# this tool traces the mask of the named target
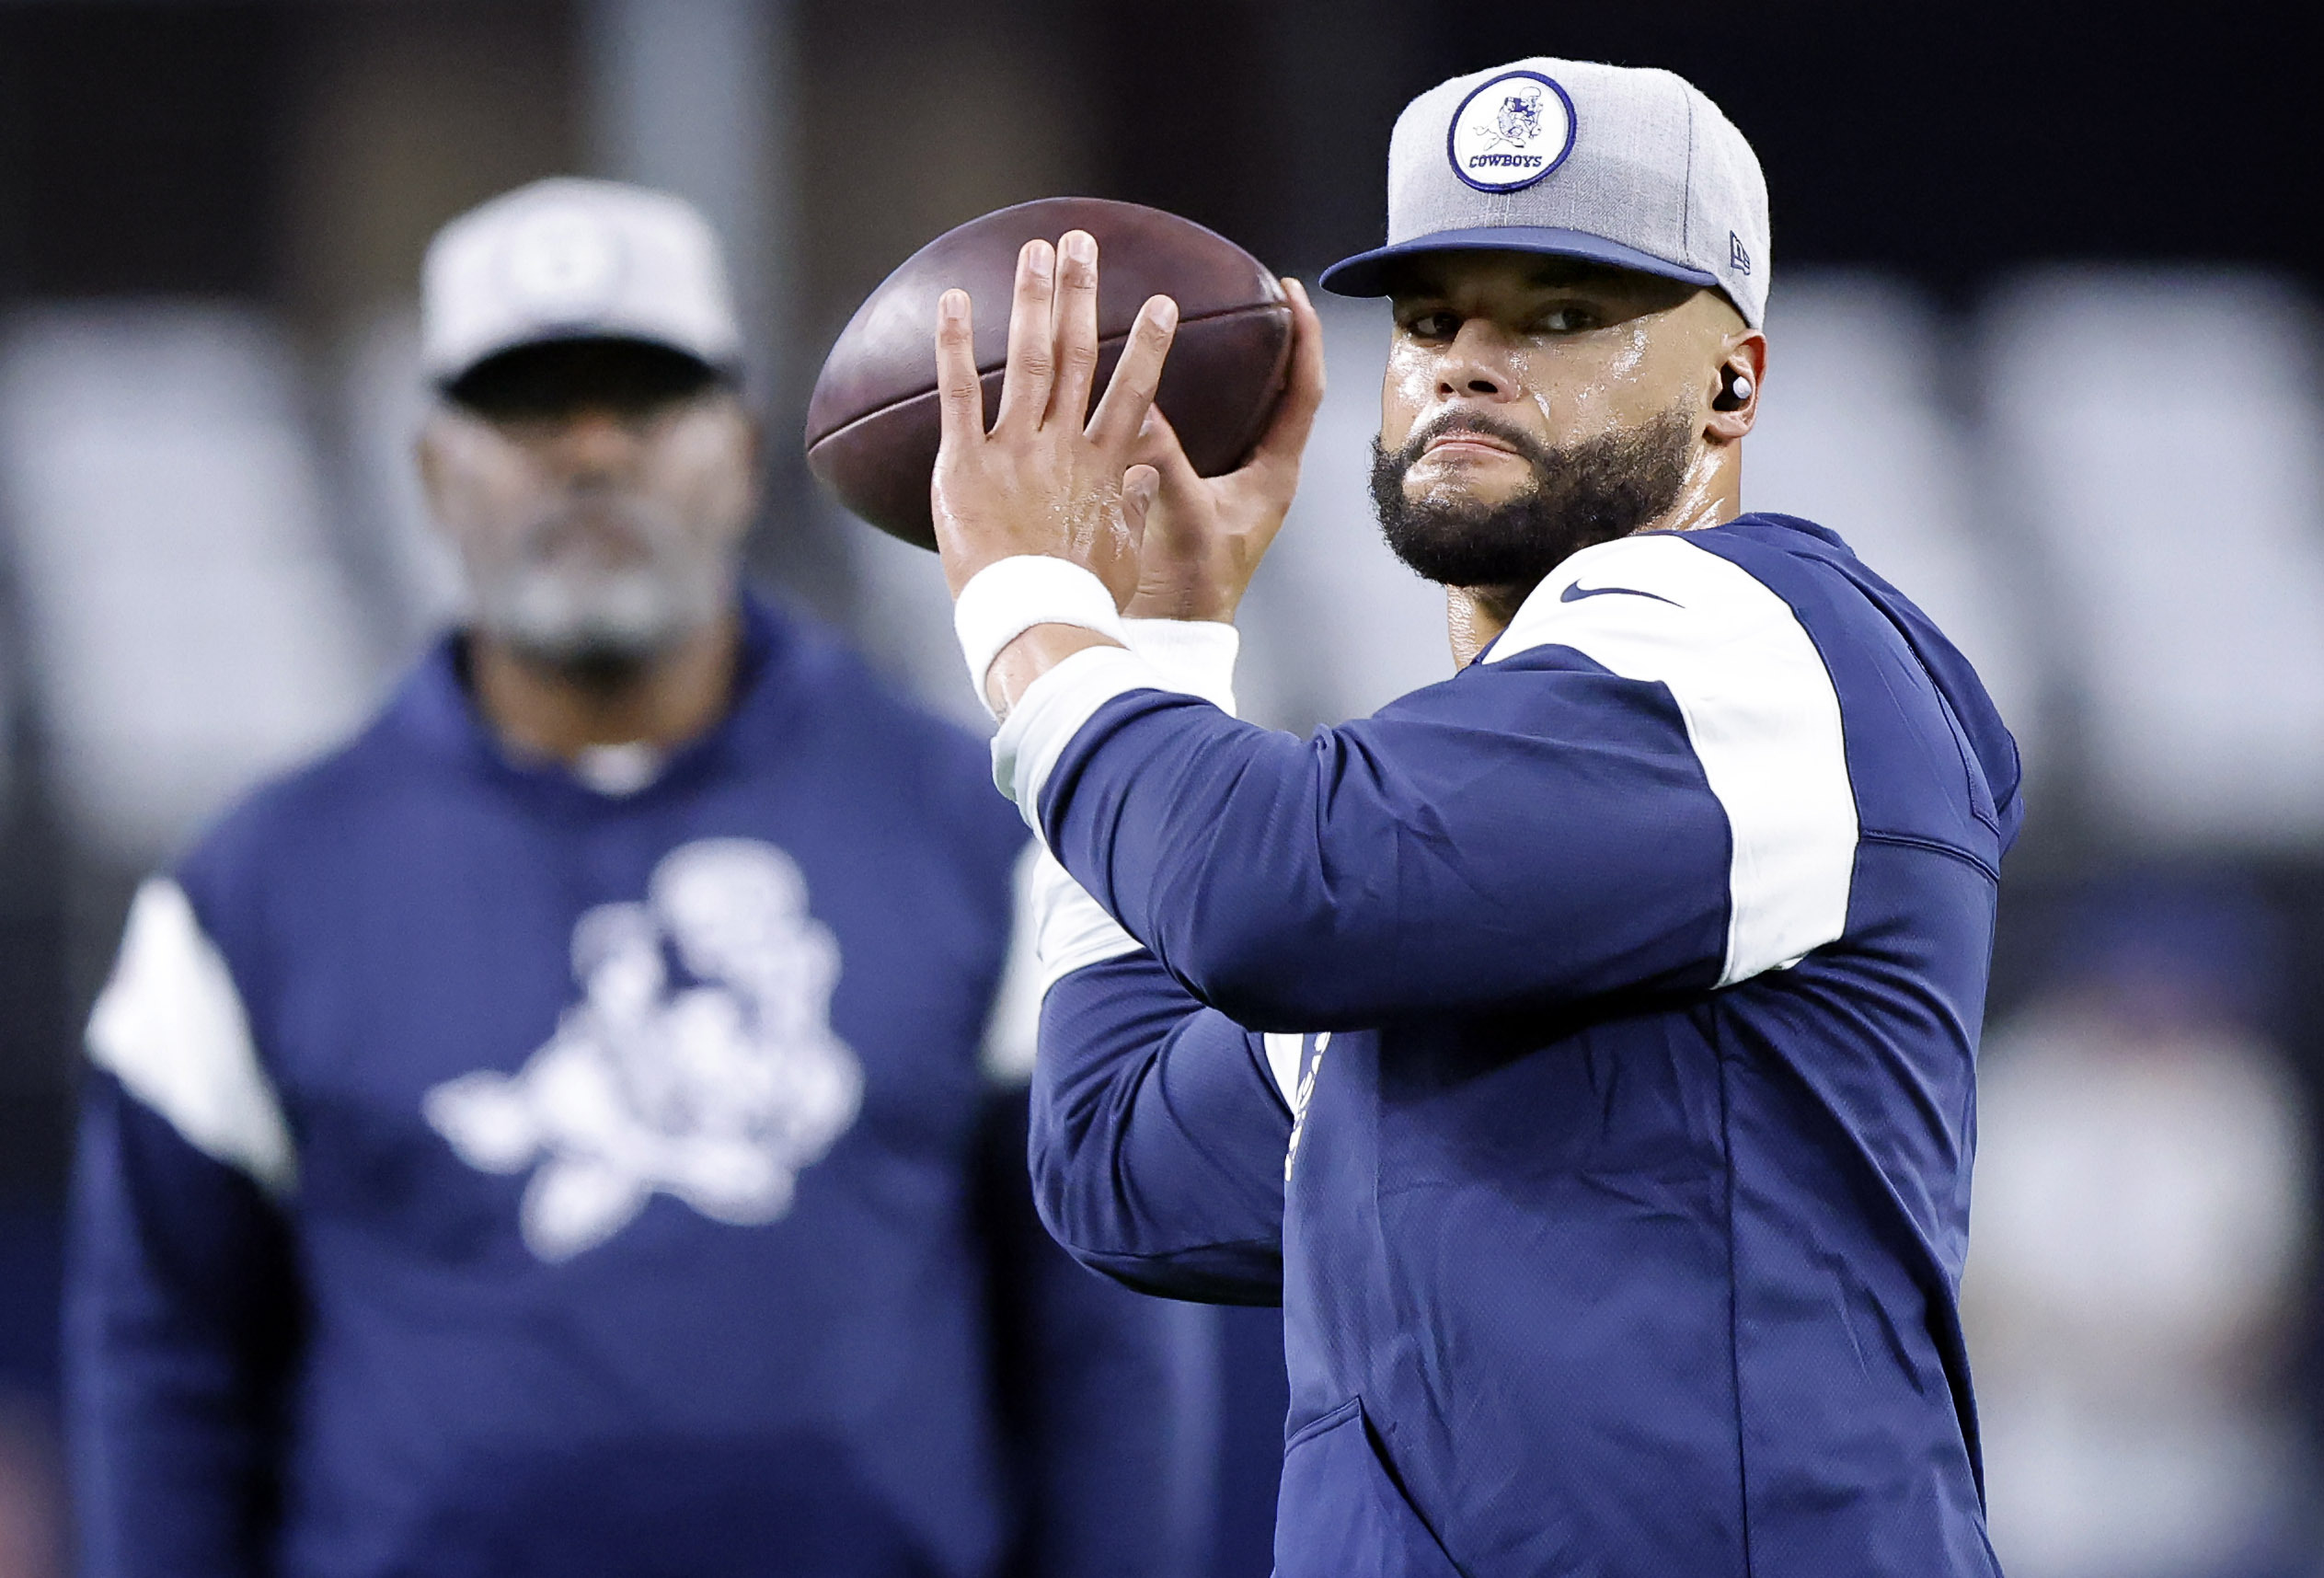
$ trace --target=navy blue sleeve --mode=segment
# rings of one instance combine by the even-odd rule
[[[1414,694],[1370,719],[1299,739],[1239,722],[1190,697],[1140,690],[1109,699],[1076,733],[1046,782],[1040,811],[1051,848],[1078,881],[1202,999],[1250,1028],[1300,1031],[1372,1026],[1407,1016],[1547,1005],[1626,990],[1708,986],[1719,975],[1726,943],[1730,844],[1726,820],[1691,746],[1685,720],[1663,685],[1617,677],[1565,648],[1546,648]]]
[[[1271,1305],[1280,1302],[1284,1167],[1293,1118],[1253,1037],[1222,1014],[1195,1001],[1149,954],[1140,952],[1082,968],[1053,985],[1042,1004],[1040,1057],[1034,1076],[1030,1159],[1041,1218],[1060,1243],[1085,1263],[1142,1291],[1213,1303]]]
[[[74,1179],[63,1338],[73,1481],[81,1570],[91,1578],[140,1578],[161,1573],[213,1578],[267,1572],[278,1485],[273,1450],[299,1307],[285,1224],[250,1178],[201,1154],[107,1074],[92,1073],[85,1100]]]

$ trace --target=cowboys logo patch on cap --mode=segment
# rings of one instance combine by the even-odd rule
[[[1458,250],[1511,250],[1571,257],[1673,278],[1722,292],[1755,328],[1763,323],[1767,287],[1768,223],[1765,179],[1749,144],[1713,102],[1685,80],[1665,71],[1536,57],[1452,79],[1415,98],[1398,119],[1389,151],[1387,243],[1327,269],[1321,284],[1343,295],[1382,295],[1402,258]]]
[[[1575,121],[1571,100],[1555,80],[1532,70],[1505,72],[1473,90],[1455,112],[1447,134],[1448,153],[1455,171],[1467,184],[1487,191],[1514,190],[1540,180],[1562,163],[1573,146]]]

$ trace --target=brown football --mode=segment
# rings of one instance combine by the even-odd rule
[[[1181,317],[1156,397],[1199,474],[1215,476],[1239,466],[1263,432],[1284,386],[1293,330],[1291,314],[1279,282],[1258,260],[1235,244],[1188,219],[1142,205],[1098,199],[1053,197],[996,211],[947,232],[905,260],[863,303],[831,348],[812,394],[805,432],[809,467],[850,512],[903,540],[934,548],[929,485],[940,438],[933,342],[938,298],[954,285],[970,292],[988,424],[998,404],[1016,259],[1023,243],[1083,228],[1099,243],[1100,392],[1139,307],[1152,294],[1170,295]]]

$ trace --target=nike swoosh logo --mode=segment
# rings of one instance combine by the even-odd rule
[[[1608,595],[1627,595],[1648,598],[1675,606],[1683,606],[1671,599],[1639,590],[1618,587],[1603,587],[1585,589],[1575,583],[1568,586],[1560,593],[1559,602],[1569,603],[1591,597]]]

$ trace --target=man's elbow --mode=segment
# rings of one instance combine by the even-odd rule
[[[1272,1307],[1282,1303],[1282,1264],[1280,1246],[1271,1239],[1207,1246],[1167,1255],[1112,1255],[1068,1250],[1080,1264],[1133,1291],[1156,1297],[1200,1304]]]
[[[1185,1222],[1168,1220],[1168,1214],[1141,1207],[1136,1189],[1125,1179],[1108,1129],[1094,1104],[1075,1108],[1042,1100],[1038,1090],[1029,1147],[1029,1164],[1038,1216],[1050,1235],[1076,1262],[1137,1292],[1194,1302],[1270,1306],[1280,1302],[1281,1254],[1279,1241],[1263,1236],[1245,1242],[1213,1243]]]
[[[1159,956],[1198,998],[1249,1031],[1302,1032],[1340,1028],[1368,1021],[1350,1018],[1350,1008],[1368,996],[1362,980],[1352,978],[1352,960],[1360,950],[1339,934],[1328,909],[1310,914],[1291,914],[1253,905],[1238,914],[1210,912],[1179,937],[1167,939]]]
[[[1037,1214],[1053,1238],[1080,1265],[1137,1293],[1200,1303],[1271,1306],[1281,1302],[1281,1245],[1271,1239],[1240,1243],[1188,1245],[1175,1241],[1131,1209],[1110,1177],[1087,1177],[1076,1163],[1072,1148],[1036,1125],[1030,1153]]]
[[[1110,1185],[1110,1151],[1087,1106],[1077,1110],[1053,1091],[1045,1091],[1037,1074],[1034,1112],[1029,1137],[1028,1161],[1037,1214],[1044,1228],[1061,1247],[1087,1265],[1092,1258],[1131,1251],[1130,1220],[1119,1204],[1118,1191]]]

